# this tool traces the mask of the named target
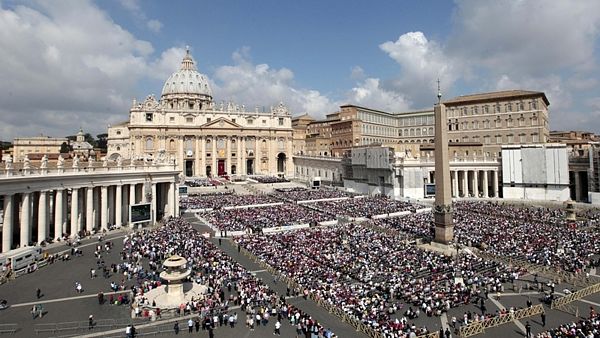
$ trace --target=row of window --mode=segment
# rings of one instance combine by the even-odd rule
[[[521,114],[521,117],[515,120],[510,116],[503,120],[499,117],[492,121],[488,120],[480,121],[477,120],[473,121],[468,121],[458,122],[458,119],[450,120],[448,125],[450,131],[463,130],[469,130],[490,129],[492,125],[496,128],[506,127],[508,128],[513,127],[536,126],[540,123],[537,116],[534,116],[526,120]]]
[[[518,135],[509,134],[507,135],[496,135],[494,136],[486,135],[482,137],[477,135],[471,137],[467,136],[464,136],[460,139],[449,140],[449,142],[474,142],[479,143],[483,141],[483,144],[512,144],[516,142],[523,144],[524,143],[539,143],[540,141],[540,137],[538,133],[526,134],[522,133]],[[546,142],[543,139],[541,142]]]
[[[145,118],[147,122],[152,122],[154,117],[154,113],[146,113]],[[194,117],[189,116],[185,118],[185,122],[189,124],[195,123],[194,122]],[[246,124],[249,125],[253,125],[255,120],[251,118],[247,118],[249,119],[246,119]],[[278,118],[278,124],[279,126],[283,126],[285,122],[283,118]],[[171,123],[175,123],[175,119],[174,115],[169,117],[169,122]],[[266,119],[262,119],[262,125],[266,125],[267,124],[267,120]],[[206,118],[206,123],[209,123],[213,120],[209,117],[210,118]],[[236,123],[236,119],[232,117],[231,121],[232,123]],[[120,135],[120,131],[117,131],[117,135]]]
[[[522,101],[503,103],[498,103],[492,104],[456,107],[452,107],[448,109],[448,117],[470,116],[473,115],[488,114],[503,113],[538,109],[538,105],[537,98],[526,102]]]

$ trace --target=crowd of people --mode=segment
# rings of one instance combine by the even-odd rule
[[[208,187],[220,185],[220,182],[216,180],[209,178],[199,178],[191,179],[189,178],[185,180],[185,185],[189,186],[190,187]]]
[[[293,316],[301,330],[322,333],[322,338],[327,330],[309,315],[288,304],[283,296],[279,296],[237,262],[206,239],[187,222],[181,218],[171,218],[161,227],[131,234],[125,237],[121,256],[123,261],[120,265],[124,271],[129,271],[137,286],[134,290],[137,306],[153,306],[145,295],[151,288],[160,286],[160,280],[158,276],[162,262],[171,255],[178,255],[187,259],[188,267],[192,269],[190,280],[207,286],[209,292],[203,297],[194,299],[180,306],[180,311],[184,313],[198,313],[203,329],[211,330],[218,326],[236,325],[237,315],[229,307],[238,306],[250,317],[267,312],[272,313],[274,308],[276,317],[289,319]],[[233,324],[229,318],[236,318]]]
[[[234,194],[229,192],[210,194],[196,195],[192,195],[180,199],[180,207],[183,209],[218,209],[229,206],[241,206],[281,202],[279,199],[272,195],[267,194],[255,195],[248,195]]]
[[[313,206],[319,209],[334,215],[342,215],[352,217],[364,217],[368,218],[374,215],[379,215],[405,211],[416,212],[417,206],[409,202],[392,200],[384,196],[374,196],[372,197],[368,197],[356,198],[338,201],[323,201],[313,203]]]
[[[456,202],[453,215],[455,230],[455,238],[462,245],[477,247],[489,253],[519,259],[523,259],[536,264],[556,267],[569,272],[582,272],[587,268],[598,264],[597,254],[600,250],[600,233],[592,229],[580,229],[569,225],[562,210],[534,207],[514,206],[492,202]],[[376,225],[397,230],[420,237],[432,238],[433,232],[433,213],[423,213],[388,219],[373,221]],[[580,227],[584,223],[579,222]]]
[[[281,188],[275,189],[275,195],[283,199],[290,201],[299,201],[314,200],[334,198],[353,197],[356,195],[349,192],[339,190],[323,188],[317,189],[308,189],[300,187],[293,188]]]
[[[297,204],[285,203],[280,205],[261,207],[243,208],[214,210],[207,212],[198,213],[198,216],[202,218],[220,230],[235,231],[241,231],[252,230],[252,232],[261,232],[261,229],[268,228],[301,224],[308,224],[325,221],[332,220],[332,216],[311,209]]]
[[[256,175],[251,175],[253,176],[249,176],[249,178],[256,181],[260,183],[272,184],[273,183],[279,183],[290,182],[289,180],[283,177],[272,176]]]
[[[580,338],[578,337],[587,338],[593,338],[600,337],[600,316],[592,307],[590,311],[590,315],[588,319],[579,319],[578,321],[569,323],[563,324],[558,327],[543,332],[536,335],[536,338]]]
[[[452,307],[477,301],[479,296],[487,292],[499,292],[502,283],[516,278],[524,271],[514,270],[471,256],[456,261],[444,255],[420,250],[396,236],[391,236],[354,224],[347,224],[342,226],[313,228],[287,233],[263,236],[244,236],[237,239],[238,243],[261,259],[298,283],[313,296],[341,309],[348,315],[380,332],[386,337],[408,337],[411,333],[422,334],[427,329],[416,327],[411,321],[419,312],[428,316],[438,316]],[[454,282],[459,275],[464,279],[464,284]]]

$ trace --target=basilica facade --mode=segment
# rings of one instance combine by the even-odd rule
[[[174,73],[165,81],[159,101],[152,94],[142,102],[134,101],[129,114],[129,121],[108,127],[108,159],[146,159],[151,161],[158,156],[165,156],[173,162],[178,170],[186,176],[201,177],[251,175],[281,175],[290,176],[294,173],[292,158],[292,135],[291,114],[283,103],[266,110],[257,108],[250,112],[244,106],[231,103],[214,103],[212,95],[212,90],[205,75],[198,72],[189,49],[182,61],[180,69]]]

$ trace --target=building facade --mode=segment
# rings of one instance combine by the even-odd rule
[[[447,106],[448,118],[449,141],[453,143],[478,143],[483,145],[480,156],[484,151],[489,156],[494,151],[498,156],[502,145],[547,143],[549,137],[548,122],[548,110],[549,102],[543,92],[519,90],[510,90],[461,96],[442,102]],[[325,138],[330,137],[330,149],[319,149],[317,155],[322,156],[326,152],[338,158],[353,147],[368,145],[389,145],[410,143],[419,144],[433,144],[435,131],[433,110],[424,110],[404,112],[386,112],[353,105],[343,105],[337,113],[331,114],[324,120],[312,122],[308,127],[326,124],[330,133],[319,133],[316,137],[308,131],[307,138],[312,137],[320,140],[321,144],[325,144]]]
[[[174,159],[177,167],[185,176],[205,177],[210,176],[264,174],[293,176],[292,147],[292,125],[290,111],[281,103],[265,112],[257,108],[249,112],[244,105],[239,106],[230,102],[217,104],[213,100],[211,88],[205,76],[197,71],[194,61],[188,50],[181,64],[180,70],[172,74],[165,83],[159,101],[150,95],[141,103],[134,101],[126,123],[108,127],[108,157],[112,159],[118,158],[151,159],[161,150],[166,151],[168,157]]]
[[[46,136],[39,136],[37,137],[19,138],[15,138],[13,142],[13,162],[19,162],[24,160],[25,156],[36,155],[42,156],[45,154],[56,154],[60,153],[61,145],[64,143],[69,143],[68,138],[58,138]]]

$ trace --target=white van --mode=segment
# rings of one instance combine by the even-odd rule
[[[34,246],[32,247],[26,247],[17,249],[1,254],[0,255],[0,262],[8,263],[13,271],[17,271],[26,268],[30,268],[38,262],[42,257],[42,248],[39,246]]]

